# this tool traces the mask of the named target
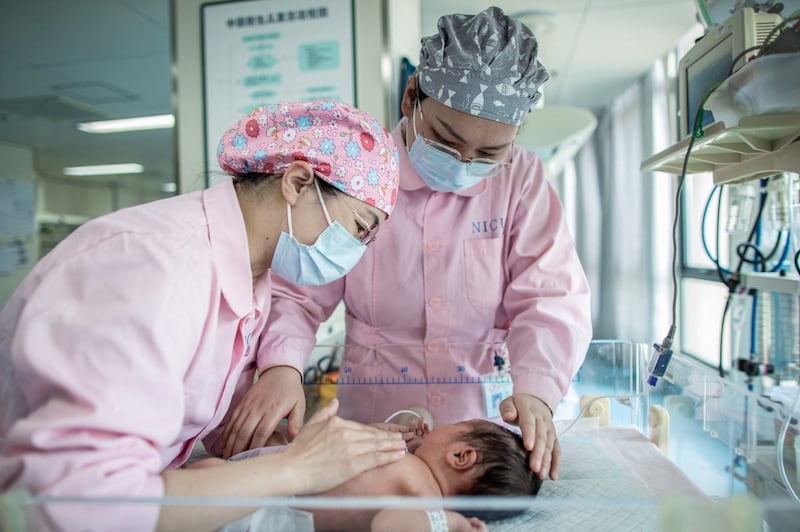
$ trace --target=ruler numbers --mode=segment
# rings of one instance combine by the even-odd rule
[[[465,366],[457,365],[453,375],[447,375],[423,377],[409,376],[409,368],[405,366],[401,367],[398,374],[365,376],[359,376],[352,366],[345,366],[340,373],[337,383],[339,385],[374,385],[378,384],[409,385],[434,384],[480,384],[488,382],[493,383],[508,382],[508,377],[503,375],[479,376],[473,376],[467,375]]]

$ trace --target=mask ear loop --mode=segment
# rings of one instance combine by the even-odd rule
[[[421,106],[417,95],[417,98],[415,102],[415,107],[412,113],[412,125],[414,133],[415,141],[418,136],[419,136],[417,132],[416,125],[416,112],[418,108],[419,110],[420,115],[422,115]]]
[[[328,225],[332,225],[332,221],[325,203],[316,177],[315,176],[314,181],[317,193],[319,199],[326,219],[328,223]]]
[[[291,206],[287,201],[287,214],[288,224],[289,234],[293,239],[293,230],[291,212]]]
[[[329,225],[332,225],[332,221],[330,217],[319,186],[315,176],[314,183],[316,188],[317,194],[321,204],[325,217]],[[293,229],[291,211],[291,206],[287,201],[287,217],[288,221],[289,235],[293,237]]]
[[[421,116],[422,116],[421,106],[420,102],[419,93],[419,77],[417,77],[415,88],[415,106],[412,112],[412,127],[413,127],[415,142],[418,135],[416,127],[416,112],[418,108]]]

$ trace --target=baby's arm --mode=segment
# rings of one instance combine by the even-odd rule
[[[378,512],[372,520],[371,525],[371,532],[404,532],[408,530],[427,531],[438,532],[436,528],[437,518],[430,518],[428,512],[424,510],[387,508]],[[452,511],[443,511],[448,532],[486,532],[487,528],[483,522],[476,518],[467,518],[460,514]]]

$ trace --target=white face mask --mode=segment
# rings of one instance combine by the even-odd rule
[[[295,284],[312,286],[326,284],[345,276],[358,262],[366,249],[366,245],[361,242],[336,221],[331,220],[318,184],[315,178],[316,190],[326,218],[329,224],[311,246],[298,242],[293,235],[291,213],[291,207],[287,202],[287,210],[289,233],[281,232],[272,261],[271,270],[282,278]]]
[[[454,155],[457,151],[443,145],[437,149],[437,143],[426,139],[416,131],[416,111],[412,115],[412,126],[415,137],[415,141],[408,151],[410,162],[427,186],[434,190],[444,192],[452,192],[467,189],[479,183],[484,179],[496,175],[506,164],[489,160],[473,160],[469,162],[464,162]],[[417,101],[415,109],[420,105]]]

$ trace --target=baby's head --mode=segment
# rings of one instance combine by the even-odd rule
[[[448,495],[502,496],[532,496],[537,494],[542,483],[537,474],[531,471],[529,464],[529,452],[524,446],[521,436],[505,427],[487,420],[476,419],[437,428],[423,438],[422,443],[415,453],[429,464],[442,464],[446,475],[460,479],[450,484],[458,487]],[[453,509],[469,517],[475,516],[485,521],[502,519],[519,514],[524,510],[496,510],[472,507]]]
[[[529,452],[524,446],[522,437],[514,432],[498,424],[485,420],[473,420],[465,423],[470,428],[460,434],[459,438],[476,449],[478,457],[476,465],[477,474],[471,491],[465,495],[498,496],[529,496],[537,494],[543,481],[531,470],[529,464]]]

